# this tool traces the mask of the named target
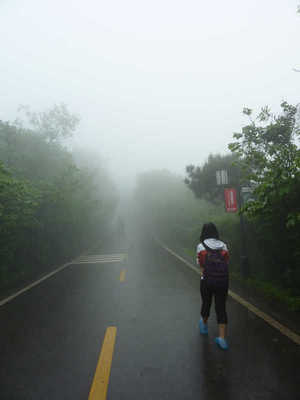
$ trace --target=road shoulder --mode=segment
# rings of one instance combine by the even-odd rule
[[[230,279],[230,289],[239,296],[251,304],[283,325],[296,334],[300,336],[300,319],[299,313],[290,311],[281,303],[272,299],[268,298],[256,289],[248,287],[235,279]],[[197,270],[197,266],[194,259],[190,256],[181,248],[178,246],[170,245],[169,246],[167,242],[165,245],[171,250],[177,254],[182,258],[188,263],[193,265]]]

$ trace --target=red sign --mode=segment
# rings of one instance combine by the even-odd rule
[[[237,204],[237,200],[236,189],[232,188],[225,188],[224,191],[225,199],[225,203],[226,211],[229,212],[237,212],[238,209]]]

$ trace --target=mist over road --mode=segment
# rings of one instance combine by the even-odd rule
[[[300,146],[300,76],[299,72],[300,0],[282,1],[166,1],[26,0],[0,0],[0,325],[0,400],[60,400],[64,399],[177,400],[299,400],[300,330]],[[218,329],[213,306],[207,336],[201,336],[199,330],[200,307],[199,270],[195,264],[195,247],[205,239],[200,230],[211,221],[218,229],[210,238],[219,238],[229,247],[231,284],[228,302],[228,352],[221,351],[214,342]]]
[[[273,399],[299,399],[298,369],[300,358],[299,347],[233,300],[228,299],[229,331],[229,352],[222,352],[214,343],[217,327],[213,308],[209,324],[209,337],[199,336],[198,325],[200,305],[199,276],[158,245],[149,234],[138,230],[127,237],[126,244],[119,236],[111,237],[97,249],[55,275],[0,308],[1,369],[0,374],[1,399],[88,399],[106,330],[110,327],[116,327],[116,338],[113,350],[107,395],[107,399],[215,399]]]

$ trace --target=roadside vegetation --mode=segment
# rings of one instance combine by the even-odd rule
[[[142,218],[152,225],[153,231],[169,243],[184,250],[190,257],[194,255],[202,224],[209,221],[213,221],[218,226],[222,239],[229,244],[231,255],[231,268],[234,278],[242,280],[240,265],[241,249],[241,235],[239,215],[225,212],[223,188],[216,186],[216,170],[227,169],[229,173],[229,182],[232,187],[244,186],[251,187],[253,192],[251,201],[246,202],[241,210],[246,221],[246,239],[250,268],[250,274],[245,283],[282,302],[295,311],[300,311],[300,154],[298,142],[300,133],[296,107],[285,102],[281,104],[282,113],[275,115],[266,107],[254,118],[251,109],[244,109],[244,113],[249,119],[249,123],[243,127],[242,132],[233,134],[234,141],[228,146],[233,154],[217,155],[210,155],[205,163],[200,166],[190,165],[186,167],[186,178],[176,176],[167,171],[154,171],[141,175],[137,181],[136,196]]]
[[[0,121],[0,280],[0,289],[4,289],[29,277],[43,273],[48,267],[64,262],[90,247],[104,235],[111,220],[118,200],[115,189],[110,178],[96,156],[80,150],[71,153],[66,144],[66,139],[71,137],[79,122],[78,116],[70,113],[65,105],[58,105],[45,112],[35,113],[26,107],[22,110],[26,117],[24,121],[17,120],[13,123]]]

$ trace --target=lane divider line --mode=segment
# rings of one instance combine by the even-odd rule
[[[38,285],[42,282],[50,277],[66,268],[73,263],[71,262],[69,262],[60,267],[48,274],[44,276],[40,279],[34,282],[15,293],[4,299],[0,301],[0,306],[2,306],[9,302],[18,296],[34,287]]]
[[[262,319],[274,328],[276,329],[295,343],[300,345],[300,336],[291,330],[280,323],[276,320],[253,305],[244,299],[240,296],[230,290],[229,290],[228,294],[236,301],[245,307],[250,311]],[[189,262],[169,248],[165,244],[159,240],[155,239],[160,245],[163,248],[175,257],[184,263],[190,268],[200,275],[200,270],[198,269]]]
[[[123,269],[120,274],[120,282],[124,282],[125,281],[125,277],[126,271],[127,270]]]
[[[106,398],[109,380],[112,361],[115,342],[116,338],[117,328],[112,326],[107,328],[103,342],[101,351],[97,365],[91,388],[89,395],[88,400],[105,400]]]

